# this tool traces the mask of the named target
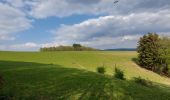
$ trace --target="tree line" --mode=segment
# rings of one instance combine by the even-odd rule
[[[96,49],[89,47],[82,46],[81,44],[74,44],[71,46],[64,46],[50,47],[46,47],[40,48],[41,53],[42,52],[55,51],[95,51],[99,49]]]
[[[170,38],[166,37],[160,37],[158,34],[154,33],[149,33],[140,38],[139,42],[138,43],[137,49],[138,55],[138,64],[144,68],[149,69],[147,70],[151,70],[162,75],[170,76],[170,72],[169,68],[170,62]]]

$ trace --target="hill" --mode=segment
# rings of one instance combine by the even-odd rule
[[[117,48],[115,49],[106,49],[103,51],[136,51],[136,48]]]
[[[81,44],[74,44],[71,46],[62,46],[50,47],[46,47],[40,48],[41,53],[42,52],[46,52],[59,51],[95,51],[99,50],[91,47],[82,46]]]
[[[100,97],[103,100],[115,99],[120,100],[129,100],[133,99],[144,100],[166,100],[170,99],[170,86],[169,88],[170,79],[159,76],[159,75],[141,68],[134,63],[132,59],[136,57],[136,52],[123,52],[119,51],[111,52],[101,51],[81,52],[75,51],[70,52],[64,51],[66,52],[0,52],[0,72],[4,77],[6,83],[4,89],[0,93],[1,96],[8,96],[8,98],[13,97],[17,100],[20,99],[36,100],[38,99],[47,100],[59,99],[63,100],[67,99],[76,100],[76,99],[83,100],[96,100]],[[140,76],[150,80],[155,84],[151,87],[147,87],[137,84],[131,80],[132,77]],[[128,80],[124,81],[112,78],[113,70],[115,65],[124,71],[127,79]],[[95,73],[97,67],[102,65],[106,65],[107,75],[102,75]]]

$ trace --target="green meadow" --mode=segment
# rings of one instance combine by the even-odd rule
[[[57,52],[0,52],[0,72],[3,76],[5,81],[4,88],[0,91],[0,95],[1,99],[14,100],[170,100],[170,79],[159,75],[155,73],[142,68],[137,65],[134,61],[135,58],[137,58],[137,53],[133,51],[71,51],[61,51]],[[133,81],[133,77],[137,77],[139,76],[153,82],[153,86],[149,87],[138,84]],[[121,80],[113,78],[114,68],[116,67],[124,71],[125,76],[126,80]],[[95,69],[100,66],[105,66],[106,70],[106,74],[104,75],[98,74]]]

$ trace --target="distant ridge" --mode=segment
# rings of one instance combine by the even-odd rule
[[[136,51],[136,48],[116,48],[114,49],[106,49],[103,51]]]

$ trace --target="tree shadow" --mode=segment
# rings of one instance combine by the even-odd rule
[[[167,72],[167,74],[163,74],[159,72],[156,71],[158,70],[153,70],[150,68],[144,67],[146,66],[141,66],[139,63],[139,62],[138,58],[132,58],[131,60],[141,68],[142,68],[146,70],[154,72],[154,73],[163,77],[170,78],[170,74],[169,76]]]
[[[84,70],[77,69],[73,68],[64,68],[66,67],[60,65],[46,64],[37,63],[29,62],[7,61],[0,61],[0,73],[2,73],[4,77],[5,81],[5,86],[0,92],[0,99],[5,100],[60,100],[120,100],[137,99],[142,98],[147,99],[151,99],[155,98],[158,94],[154,95],[154,92],[159,91],[163,94],[162,98],[170,99],[169,92],[165,92],[158,88],[150,88],[141,86],[130,81],[124,81],[112,78],[112,77],[91,72]],[[145,95],[147,94],[153,94],[153,95]],[[151,91],[153,90],[151,89],[155,89],[155,91]]]

